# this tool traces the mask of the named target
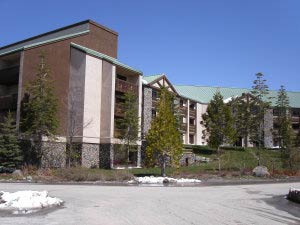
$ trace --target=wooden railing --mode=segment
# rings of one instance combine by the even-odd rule
[[[194,125],[189,125],[189,131],[192,132],[196,132],[196,126]]]
[[[300,118],[295,116],[293,116],[291,120],[292,120],[292,123],[296,123],[300,121]]]
[[[179,112],[184,115],[188,114],[187,113],[187,107],[183,106],[180,106],[179,108]]]
[[[186,131],[187,129],[187,124],[185,123],[181,123],[180,128],[181,131]]]
[[[197,116],[196,115],[196,110],[194,109],[190,109],[189,111],[189,115],[193,117]]]
[[[124,115],[124,108],[123,104],[119,103],[115,103],[115,115],[118,116],[123,117]]]
[[[125,92],[127,92],[131,91],[137,95],[138,93],[138,86],[132,83],[125,81],[124,81],[120,79],[116,79],[116,91]]]

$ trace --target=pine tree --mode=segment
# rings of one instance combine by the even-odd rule
[[[279,141],[279,145],[281,149],[286,148],[291,146],[292,142],[292,137],[293,133],[291,125],[291,119],[290,112],[289,99],[286,92],[284,86],[281,86],[278,92],[278,93],[275,110],[276,110],[278,114],[276,120],[275,120],[277,124],[278,128],[278,133],[277,133]]]
[[[44,54],[40,54],[40,62],[38,66],[38,70],[35,79],[30,83],[26,86],[27,102],[24,102],[22,108],[22,115],[21,130],[25,135],[30,137],[33,141],[33,147],[36,153],[39,160],[41,160],[43,154],[42,147],[42,143],[43,137],[50,138],[54,138],[55,133],[57,130],[59,123],[57,115],[58,107],[58,100],[54,93],[54,89],[50,75],[50,70],[47,66],[45,62],[45,58]]]
[[[137,142],[139,138],[138,135],[140,129],[139,125],[138,108],[138,100],[136,95],[132,92],[129,92],[125,93],[125,102],[123,103],[124,117],[121,121],[121,125],[124,129],[123,128],[124,131],[122,137],[126,147],[126,152],[127,164],[129,161],[129,154],[133,145],[136,145],[136,140]]]
[[[236,138],[236,133],[233,126],[234,123],[231,110],[229,106],[224,103],[223,97],[218,90],[213,97],[213,99],[209,102],[206,113],[202,115],[204,123],[205,129],[204,134],[207,138],[208,135],[208,145],[218,150],[219,162],[219,170],[221,170],[220,161],[220,146],[226,143],[231,144],[235,142]]]
[[[259,149],[263,147],[264,147],[264,118],[266,111],[270,106],[269,98],[267,97],[269,93],[268,85],[266,83],[266,79],[265,81],[264,76],[261,72],[256,74],[256,79],[254,80],[252,88],[251,93],[253,96],[253,100],[252,98],[250,109],[252,114],[251,121],[250,132],[250,136],[251,142],[256,143]]]
[[[170,159],[171,165],[174,166],[178,166],[179,162],[179,158],[182,153],[182,142],[177,119],[174,114],[173,97],[166,88],[162,88],[160,92],[160,98],[158,104],[158,113],[156,117],[152,120],[150,128],[146,137],[147,144],[146,153],[146,162],[147,166],[154,166],[158,161],[161,167],[162,176],[166,176],[165,171],[166,163],[167,159]]]
[[[244,142],[243,146],[248,147],[248,141],[250,130],[251,113],[250,112],[250,98],[249,94],[243,94],[243,96],[237,98],[232,100],[232,102],[230,102],[230,106],[232,110],[234,118],[234,128],[236,131],[236,136],[239,137],[243,138]]]
[[[4,122],[0,124],[0,165],[6,167],[15,168],[19,166],[22,160],[22,156],[18,140],[17,130],[16,129],[15,120],[11,112],[8,112],[7,116],[4,118]]]

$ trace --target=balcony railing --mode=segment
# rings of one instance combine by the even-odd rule
[[[186,131],[187,129],[187,124],[185,123],[181,123],[180,128],[181,131]]]
[[[124,115],[124,108],[123,104],[119,103],[116,103],[115,106],[115,115],[118,116],[123,117]]]
[[[116,91],[124,92],[128,92],[131,91],[136,94],[138,94],[138,86],[132,83],[125,81],[124,81],[120,79],[116,79]]]
[[[190,109],[189,114],[190,116],[195,117],[196,115],[196,110],[194,109]]]
[[[0,110],[8,110],[6,109],[15,110],[17,107],[17,94],[12,94],[14,95],[10,95],[0,96]]]
[[[186,115],[187,113],[187,107],[183,106],[180,106],[179,109],[180,114]]]
[[[190,123],[189,127],[189,131],[192,132],[196,132],[196,126],[195,125],[191,125]]]
[[[299,123],[300,118],[295,116],[293,116],[291,120],[292,120],[292,123]]]
[[[114,128],[114,138],[117,138],[122,139],[124,135],[124,129],[120,129]]]

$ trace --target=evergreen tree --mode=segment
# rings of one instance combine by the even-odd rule
[[[150,128],[146,137],[147,144],[146,153],[146,162],[147,166],[154,166],[158,160],[160,164],[161,168],[162,176],[166,176],[165,171],[166,163],[167,159],[170,159],[171,165],[176,167],[179,163],[179,158],[182,153],[182,142],[177,119],[174,113],[174,106],[173,97],[166,88],[162,88],[160,92],[160,98],[158,104],[158,113],[156,117],[152,120]]]
[[[54,135],[58,128],[59,122],[57,115],[58,107],[58,100],[54,93],[54,89],[50,75],[50,70],[47,66],[45,62],[45,58],[44,54],[40,54],[40,62],[38,66],[38,70],[35,79],[26,86],[27,101],[23,103],[22,115],[21,131],[32,139],[33,147],[36,153],[39,160],[41,160],[43,154],[42,147],[42,143],[43,137],[48,138],[54,138]]]
[[[121,121],[121,125],[124,131],[122,136],[126,147],[126,154],[127,162],[129,162],[129,154],[133,145],[136,145],[136,140],[137,142],[139,138],[138,135],[140,129],[139,125],[138,108],[138,99],[136,95],[132,92],[129,92],[125,93],[125,102],[123,103],[124,117]]]
[[[300,147],[300,130],[299,130],[295,138],[295,145],[294,143],[295,147]]]
[[[291,146],[292,142],[292,137],[293,133],[291,125],[291,119],[290,112],[289,99],[285,90],[284,86],[281,86],[278,92],[278,93],[275,110],[277,111],[277,117],[275,121],[276,121],[278,127],[278,131],[277,133],[279,141],[279,145],[281,149],[286,148]]]
[[[267,85],[262,73],[257,73],[256,75],[256,79],[254,80],[252,88],[251,93],[253,97],[250,108],[252,115],[251,119],[250,132],[250,136],[251,142],[255,143],[259,149],[264,146],[264,118],[266,111],[270,106],[270,104],[268,96],[269,92],[268,85]]]
[[[234,123],[231,110],[229,106],[224,103],[223,97],[218,90],[213,97],[213,99],[209,102],[206,113],[202,115],[204,123],[205,128],[204,135],[208,137],[208,145],[218,150],[219,160],[219,170],[221,170],[220,161],[220,146],[226,143],[231,144],[235,142],[236,138],[236,133],[234,129],[233,124]]]
[[[230,103],[232,110],[234,118],[234,128],[236,131],[236,136],[239,137],[243,138],[244,143],[243,146],[248,147],[248,141],[250,130],[251,119],[250,106],[250,102],[251,100],[249,94],[243,94],[242,96],[232,100]]]
[[[19,166],[22,160],[22,156],[18,140],[17,130],[16,129],[15,120],[11,112],[8,112],[7,116],[4,118],[4,122],[0,124],[0,164],[1,166],[15,168]]]

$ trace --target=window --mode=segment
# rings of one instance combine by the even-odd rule
[[[156,116],[156,110],[154,109],[152,109],[152,118],[155,118]]]
[[[189,124],[191,125],[195,125],[195,119],[191,118],[189,120]]]
[[[194,135],[189,135],[189,144],[194,144]]]
[[[152,90],[152,99],[155,100],[158,98],[158,94],[156,90]]]
[[[299,128],[299,123],[295,124],[292,124],[292,128],[296,130],[300,129]]]
[[[273,110],[273,116],[279,116],[279,110],[275,108]]]
[[[189,109],[195,110],[195,108],[196,108],[194,103],[191,103],[189,107],[191,108]]]
[[[298,117],[299,115],[300,117],[300,109],[298,108],[293,108],[292,111],[292,116]]]
[[[117,74],[117,79],[124,80],[122,81],[127,81],[127,77],[123,76],[124,75]]]

